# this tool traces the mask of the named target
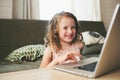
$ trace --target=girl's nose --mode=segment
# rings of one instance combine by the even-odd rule
[[[68,33],[72,33],[72,29],[68,29]]]

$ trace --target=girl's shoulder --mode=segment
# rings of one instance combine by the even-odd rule
[[[45,52],[52,52],[53,50],[54,49],[50,46],[48,46],[47,48],[46,46]]]
[[[51,53],[51,55],[57,51],[51,46],[48,46],[47,48],[46,46],[45,53]]]
[[[80,49],[84,47],[85,43],[84,45],[84,42],[80,41],[78,42],[77,42],[74,44],[80,48]]]
[[[44,54],[51,55],[52,55],[53,51],[51,46],[50,46],[46,47],[46,48],[44,52]]]
[[[49,46],[48,46],[45,51],[45,54],[52,58],[54,58],[56,55],[56,51],[53,47]]]

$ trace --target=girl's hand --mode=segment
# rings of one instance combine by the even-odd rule
[[[58,64],[62,64],[67,61],[69,60],[75,63],[77,63],[77,61],[78,61],[76,57],[79,57],[79,61],[81,57],[82,57],[79,52],[71,51],[69,52],[68,52],[64,55],[62,55],[57,58],[56,57],[56,62],[57,60]]]

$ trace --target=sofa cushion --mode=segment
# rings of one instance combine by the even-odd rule
[[[28,61],[33,61],[41,57],[43,54],[45,47],[46,46],[42,45],[38,44],[40,45],[27,45],[17,49],[11,52],[5,59],[6,60],[10,61],[11,62],[15,62]]]
[[[101,51],[103,44],[102,42],[102,44],[98,44],[90,45],[89,46],[85,45],[83,49],[82,54],[83,55],[95,54],[99,54]]]
[[[85,44],[86,45],[99,44],[104,43],[105,38],[99,33],[94,31],[84,31],[86,32],[82,32],[83,37],[83,41]]]

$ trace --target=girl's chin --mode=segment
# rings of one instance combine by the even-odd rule
[[[71,43],[72,41],[71,39],[70,41],[66,41],[66,43]]]
[[[73,39],[65,39],[64,42],[69,43],[73,41]]]
[[[73,39],[69,39],[65,41],[72,42],[73,40]]]

